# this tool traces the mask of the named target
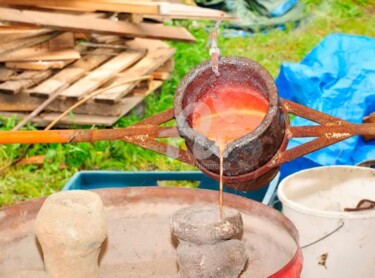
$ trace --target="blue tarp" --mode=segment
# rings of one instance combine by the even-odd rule
[[[281,16],[285,14],[289,11],[297,4],[298,0],[285,0],[280,3],[279,6],[275,7],[271,12],[271,16],[276,17],[277,17]]]
[[[362,123],[363,117],[375,111],[375,39],[362,36],[339,34],[333,34],[328,36],[320,43],[299,63],[283,63],[276,83],[281,97],[291,100],[312,108],[354,123]],[[365,142],[357,136],[325,148],[283,165],[281,169],[282,177],[303,169],[324,165],[354,165],[363,161],[375,159],[375,141]],[[301,118],[297,117],[292,121],[292,125],[310,125],[313,123]],[[290,141],[289,148],[300,144],[312,139],[304,138],[298,138]]]

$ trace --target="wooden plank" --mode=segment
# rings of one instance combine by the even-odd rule
[[[36,156],[35,156],[24,158],[17,162],[16,165],[30,165],[35,164],[39,165],[43,164],[45,157],[45,155],[38,155]]]
[[[120,36],[112,35],[108,35],[92,34],[92,37],[95,42],[100,43],[109,44],[118,42],[123,40],[124,39]]]
[[[175,66],[175,62],[173,58],[171,58],[158,68],[157,67],[156,71],[165,72],[172,72],[174,70]]]
[[[28,111],[32,111],[36,108],[42,103],[44,99],[39,98],[35,97],[32,97],[28,94],[24,92],[20,92],[20,93],[14,95],[8,94],[1,94],[0,92],[0,111],[14,111],[19,112]]]
[[[6,62],[5,64],[7,68],[12,69],[32,70],[47,70],[51,68],[52,66],[53,61],[47,62],[40,61],[36,62],[25,62],[19,61],[21,62]]]
[[[28,112],[33,111],[38,107],[47,99],[43,98],[37,97],[31,95],[24,91],[14,95],[6,94],[0,94],[0,111]],[[118,116],[122,114],[124,103],[121,101],[117,103],[113,104],[104,103],[100,103],[90,100],[88,102],[74,110],[77,114],[97,115],[102,116]],[[58,112],[63,112],[68,109],[76,103],[76,100],[68,98],[64,100],[58,99],[55,100],[50,104],[46,107],[45,111]]]
[[[154,2],[164,2],[173,3],[184,4],[184,3],[189,5],[193,5],[195,4],[194,0],[166,0],[168,1],[162,0],[151,0]]]
[[[131,15],[130,13],[130,21],[134,23],[139,23],[143,22],[143,15],[141,14],[136,14],[132,13]]]
[[[143,59],[132,67],[118,75],[111,85],[119,84],[130,78],[146,75],[150,74],[172,57],[175,52],[175,49],[170,47],[162,47],[149,51],[148,53]],[[118,101],[125,95],[131,91],[139,82],[135,82],[133,83],[127,84],[110,89],[108,91],[104,92],[95,98],[95,101],[102,102],[114,103]]]
[[[86,72],[91,70],[95,68],[104,62],[108,60],[113,52],[113,50],[109,49],[103,49],[99,48],[89,52],[86,56],[76,61],[72,66],[72,67],[84,69]]]
[[[92,100],[89,100],[84,104],[75,109],[73,113],[90,115],[107,116],[118,116],[122,114],[124,104],[123,102],[119,102],[113,105],[106,103],[98,103]],[[57,112],[64,112],[76,103],[77,101],[69,98],[62,101],[58,99],[49,105],[46,109],[46,111]]]
[[[13,128],[13,130],[18,130],[27,124],[33,118],[38,115],[45,110],[47,106],[57,99],[61,91],[62,90],[59,90],[51,95],[51,96],[38,107],[33,111]],[[99,90],[92,93],[88,96],[83,99],[82,101],[78,102],[66,111],[58,118],[47,127],[47,129],[51,128],[53,126],[63,117],[76,108],[92,98],[95,94],[95,96],[101,93],[104,90]]]
[[[94,11],[96,10],[114,12],[137,13],[143,13],[159,15],[159,5],[151,2],[146,4],[145,1],[139,1],[142,3],[137,3],[138,1],[126,1],[122,0],[120,1],[110,0],[112,1],[104,0],[89,0],[91,1],[83,0],[60,0],[56,1],[52,0],[1,0],[1,3],[4,4],[25,6],[38,7],[43,7],[55,9],[65,9],[69,8],[78,11]]]
[[[25,165],[43,165],[46,158],[46,156],[44,155],[38,155],[34,156],[28,157],[22,159],[15,164],[20,166]],[[65,163],[61,163],[59,167],[59,169],[65,169],[66,167]]]
[[[23,71],[18,74],[11,77],[10,80],[16,80],[31,79],[33,78],[38,74],[40,73],[37,71]]]
[[[34,26],[30,26],[12,25],[8,25],[1,23],[0,28],[0,32],[7,31],[13,32],[22,31],[28,31],[39,30],[43,30],[39,27]]]
[[[144,100],[145,97],[157,89],[162,85],[162,81],[154,81],[149,88],[140,88],[135,91],[135,96],[127,97],[121,100],[121,110],[119,115],[115,116],[103,116],[89,115],[76,113],[72,116],[67,116],[62,119],[57,125],[59,127],[64,127],[72,125],[90,125],[107,126],[111,126],[118,121],[118,119],[127,114]],[[60,113],[52,112],[44,112],[32,120],[33,123],[39,126],[46,126],[56,118],[60,115]],[[0,110],[0,115],[6,117],[11,117],[15,115],[21,118],[27,117],[28,113],[20,112],[5,112]]]
[[[90,125],[105,126],[112,126],[120,117],[110,117],[90,115],[80,114],[73,114],[75,115],[70,115],[63,118],[60,121],[56,126],[59,127],[63,127],[75,125],[85,125],[92,126]],[[38,116],[32,119],[32,123],[36,124],[37,126],[44,127],[50,123],[56,118],[60,115],[60,113],[50,112],[43,112]],[[15,115],[19,118],[22,119],[28,115],[28,113],[18,112],[0,112],[0,116],[7,117],[11,117]]]
[[[10,53],[17,51],[26,47],[30,47],[37,44],[44,42],[60,34],[59,32],[51,32],[53,33],[48,33],[40,36],[28,38],[24,38],[13,41],[6,42],[1,44],[0,47],[0,58],[4,58],[5,57]]]
[[[152,75],[153,79],[157,80],[161,80],[165,81],[170,79],[171,77],[171,73],[169,72],[155,71]]]
[[[19,26],[0,26],[0,44],[7,43],[8,43],[15,40],[29,38],[47,34],[52,32],[53,31],[49,29],[33,28],[19,28]]]
[[[37,61],[60,60],[67,60],[78,59],[81,57],[79,51],[72,49],[68,49],[54,50],[52,51],[47,48],[39,47],[33,47],[21,49],[0,57],[0,62],[19,61]]]
[[[174,59],[172,58],[168,60],[168,61],[158,68],[152,74],[153,78],[157,80],[169,80],[174,69]]]
[[[90,18],[106,18],[108,17],[108,13],[104,12],[89,12],[81,14],[81,17]]]
[[[111,126],[117,122],[119,118],[129,113],[129,112],[143,101],[145,97],[156,90],[161,87],[162,83],[161,81],[155,81],[150,84],[150,88],[138,88],[134,90],[134,96],[127,97],[121,100],[122,108],[120,115],[112,117],[110,116],[104,117],[106,116],[101,116],[90,119],[90,117],[94,117],[93,115],[75,114],[75,122],[72,122],[72,119],[67,116],[63,119],[62,123],[69,124],[90,125],[94,124],[95,125]],[[52,122],[59,114],[55,115],[52,113],[50,113],[43,118]]]
[[[27,62],[22,61],[16,62],[6,62],[5,66],[9,69],[13,69],[34,70],[38,70],[57,69],[61,69],[75,61],[76,60],[65,60],[61,61],[47,61]]]
[[[84,0],[61,0],[57,1],[49,0],[1,0],[2,5],[3,4],[37,7],[35,6],[57,9],[70,9],[78,11],[105,11],[126,13],[148,15],[160,16],[179,19],[212,19],[216,20],[223,12],[221,11],[189,5],[170,3],[163,3],[139,1],[109,0],[92,0],[88,1]],[[224,13],[225,19],[233,19],[234,17]]]
[[[79,107],[74,110],[75,113],[82,114],[94,115],[111,116],[119,117],[124,115],[128,112],[145,97],[160,87],[161,87],[162,83],[161,81],[154,81],[150,84],[147,84],[147,86],[140,86],[136,88],[131,92],[131,96],[128,96],[122,99],[118,102],[114,104],[105,103],[101,103],[95,102],[91,100]],[[53,102],[48,108],[48,111],[58,111],[63,112],[76,103],[68,99],[63,102]]]
[[[112,50],[106,49],[95,49],[88,55],[75,62],[74,64],[62,70],[49,79],[43,82],[29,91],[32,96],[45,97],[49,97],[53,93],[63,87],[68,86],[82,77],[89,71],[95,68],[110,58],[111,56],[105,55],[108,53],[112,53]]]
[[[71,49],[75,47],[75,41],[74,34],[71,32],[65,32],[48,41],[49,49],[52,50]]]
[[[76,114],[72,115],[69,115],[61,119],[57,126],[85,125],[92,126],[90,125],[105,126],[112,126],[118,119],[118,117],[110,117],[90,115],[80,114]],[[34,118],[32,122],[37,124],[41,126],[46,126],[50,123],[60,115],[60,113],[50,112],[45,112]],[[0,113],[1,115],[5,113]],[[25,114],[22,115],[25,117]]]
[[[16,74],[16,71],[11,69],[9,69],[3,66],[0,66],[0,80],[1,82],[9,80],[12,76]]]
[[[20,92],[25,89],[29,88],[37,84],[46,79],[52,75],[52,71],[50,70],[46,70],[48,71],[37,71],[33,72],[31,71],[27,72],[27,71],[22,73],[11,80],[5,82],[1,84],[0,85],[0,93],[12,94],[16,94]]]
[[[116,44],[100,43],[84,42],[80,42],[78,45],[80,46],[94,48],[108,48],[112,49],[129,50],[137,51],[140,50],[147,50],[147,48],[133,48],[123,44],[123,39],[122,42],[120,41]]]
[[[49,29],[32,26],[9,25],[0,25],[0,47],[4,43],[9,43],[15,40],[30,38],[34,38],[43,35],[48,34],[53,32],[53,30]],[[86,13],[79,15],[82,17],[103,18],[107,17],[105,13]],[[74,35],[79,34],[75,33]],[[51,41],[53,41],[53,37],[52,39]]]
[[[47,99],[32,96],[24,91],[14,95],[6,94],[0,94],[0,111],[7,111],[24,112],[33,111],[43,103]],[[93,100],[89,100],[88,102],[81,106],[75,109],[75,112],[79,114],[97,115],[104,116],[117,116],[121,115],[123,106],[124,105],[121,101],[115,104],[102,103],[94,102]],[[58,99],[55,100],[50,104],[46,107],[45,111],[59,112],[63,112],[75,104],[77,100],[68,98],[64,100]]]
[[[60,96],[65,97],[80,98],[98,88],[117,74],[135,63],[146,54],[143,52],[131,52],[125,51],[113,58],[95,70],[91,72],[68,88],[61,93]]]
[[[122,35],[133,37],[144,37],[156,39],[160,39],[175,40],[191,42],[195,41],[194,37],[184,28],[158,25],[147,23],[136,24],[122,21],[115,21],[107,19],[89,18],[82,18],[76,15],[72,15],[50,12],[35,11],[4,8],[0,8],[0,21],[15,22],[25,24],[36,25],[49,28],[72,31],[91,32]],[[92,2],[86,1],[90,4]]]
[[[222,11],[214,9],[204,8],[196,6],[180,4],[160,3],[160,11],[159,16],[166,18],[181,19],[207,19],[216,20],[223,15],[223,20],[229,20],[236,19],[235,17],[228,14]],[[148,13],[143,13],[146,14]]]
[[[129,113],[129,112],[143,101],[145,97],[157,89],[162,85],[162,81],[153,81],[150,88],[144,88],[136,89],[133,96],[127,97],[121,100],[122,104],[122,110],[120,115],[112,117],[110,116],[104,117],[106,116],[98,116],[79,114],[74,114],[74,119],[68,116],[62,119],[62,124],[67,124],[90,125],[111,126],[117,122],[119,118]],[[42,118],[51,122],[57,117],[58,117],[59,113],[48,113]]]

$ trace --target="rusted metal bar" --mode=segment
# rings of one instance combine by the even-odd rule
[[[333,125],[306,126],[288,126],[288,134],[290,138],[301,137],[315,137],[324,136],[328,138],[335,138],[344,137],[348,135],[354,136],[357,135],[375,135],[375,124],[369,124],[371,123],[367,124]]]
[[[125,138],[124,142],[125,141],[141,147],[146,149],[151,150],[157,153],[165,155],[172,158],[188,164],[195,165],[194,160],[189,154],[188,152],[177,147],[161,142],[154,140],[156,139],[150,138],[142,138],[140,141],[139,138],[132,136],[134,137]]]
[[[158,138],[179,137],[179,133],[175,127],[159,127],[160,124],[173,119],[173,109],[168,110],[148,118],[134,125],[125,128],[117,129],[82,130],[54,130],[32,131],[6,131],[0,132],[0,144],[13,144],[54,143],[88,142],[93,142],[103,140],[125,140],[125,138],[135,137],[139,140],[143,140],[145,138]]]
[[[375,112],[373,112],[373,113],[368,116],[367,116],[363,119],[363,123],[368,123],[375,124]],[[363,137],[365,141],[375,140],[375,134],[371,134],[373,135],[363,136]]]
[[[163,123],[165,123],[173,119],[174,119],[174,111],[173,109],[169,109],[167,110],[162,112],[158,114],[151,117],[145,119],[135,124],[135,126],[142,125],[159,125]]]
[[[189,164],[195,165],[195,159],[186,151],[181,149],[155,140],[155,138],[162,138],[179,137],[179,133],[175,127],[160,127],[159,125],[174,119],[173,109],[169,109],[161,113],[146,119],[126,128],[116,129],[84,130],[59,130],[37,131],[8,131],[0,132],[0,144],[16,144],[51,143],[92,142],[103,140],[121,140],[156,152],[176,159]],[[268,169],[272,169],[277,167],[284,163],[317,150],[341,141],[356,135],[375,136],[375,123],[354,124],[315,110],[309,108],[287,100],[282,100],[282,110],[285,116],[286,122],[286,130],[285,147],[289,139],[300,137],[318,137],[315,139],[288,150],[284,148],[280,148],[278,153],[263,167],[261,171],[256,170],[246,175],[255,179]],[[312,126],[291,126],[288,120],[289,113],[311,120],[318,123],[322,123],[322,125]]]
[[[335,138],[319,137],[313,140],[295,147],[281,152],[277,153],[270,164],[272,167],[276,167],[282,164],[293,160],[297,158],[305,155],[320,149],[336,143],[349,138],[353,135],[347,135],[341,137]]]
[[[305,118],[317,123],[324,124],[322,125],[329,124],[351,124],[351,123],[341,119],[325,113],[315,110],[294,102],[285,99],[281,99],[282,101],[282,105],[284,108],[284,110],[291,114]]]
[[[321,123],[323,125],[309,126],[291,126],[289,122],[286,123],[286,133],[289,139],[300,137],[317,137],[316,139],[287,150],[280,150],[274,157],[269,164],[270,166],[275,167],[279,166],[284,163],[305,155],[328,146],[344,140],[356,135],[375,135],[375,124],[354,124],[338,118],[312,109],[296,103],[282,99],[282,109],[287,119],[288,113],[299,116],[317,123]]]

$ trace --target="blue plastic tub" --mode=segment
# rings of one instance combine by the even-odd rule
[[[198,181],[200,190],[201,189],[219,190],[219,186],[218,182],[197,171],[182,172],[146,171],[127,172],[119,171],[82,171],[75,174],[68,182],[62,190],[88,190],[104,188],[133,187],[131,186],[158,186],[158,182],[163,181]],[[243,192],[237,191],[227,188],[224,189],[224,191],[252,199],[263,203],[267,205],[271,203],[275,195],[275,191],[278,183],[279,175],[277,175],[270,185],[258,190],[250,192]]]

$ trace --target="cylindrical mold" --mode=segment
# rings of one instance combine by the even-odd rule
[[[59,278],[73,277],[78,278],[94,277],[99,277],[98,257],[101,246],[107,235],[107,227],[105,214],[103,204],[99,196],[95,193],[87,191],[65,191],[54,194],[48,197],[37,215],[35,223],[35,231],[43,251],[43,256],[45,267],[48,277]]]
[[[223,219],[220,219],[220,211],[219,207],[210,205],[196,205],[179,210],[174,215],[172,221],[172,232],[179,240],[179,244],[177,248],[177,258],[180,277],[187,278],[209,277],[226,278],[237,278],[242,271],[248,258],[245,249],[244,243],[239,239],[243,231],[243,224],[241,215],[237,210],[226,208],[224,211]]]
[[[200,64],[185,76],[177,90],[174,106],[177,125],[180,135],[184,138],[189,151],[194,156],[197,166],[205,173],[215,179],[219,179],[219,149],[217,144],[192,128],[191,117],[195,106],[204,95],[214,93],[217,88],[228,86],[234,88],[247,88],[255,90],[268,101],[268,110],[260,124],[250,133],[228,144],[224,154],[224,184],[238,190],[246,191],[264,186],[276,175],[278,169],[272,169],[271,172],[265,171],[255,177],[248,174],[267,164],[282,146],[285,132],[285,122],[280,103],[276,86],[272,77],[264,67],[252,60],[238,57],[221,57],[219,63],[220,76],[216,76],[213,72],[209,61]]]

